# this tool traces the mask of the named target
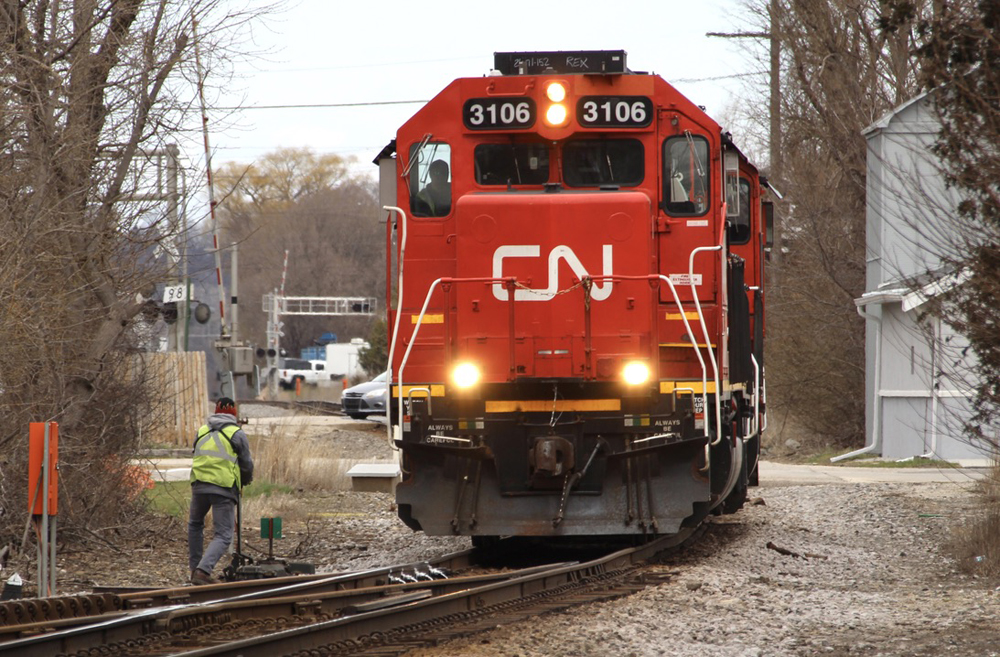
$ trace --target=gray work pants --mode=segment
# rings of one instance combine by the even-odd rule
[[[233,539],[236,501],[221,494],[203,493],[192,493],[188,526],[189,564],[192,573],[196,568],[211,574],[216,565],[226,552]],[[207,549],[203,552],[203,540],[204,520],[210,509],[212,510],[214,535]]]

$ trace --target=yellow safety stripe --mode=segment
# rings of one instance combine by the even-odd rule
[[[594,399],[592,400],[543,400],[520,400],[504,401],[500,400],[486,401],[485,407],[486,413],[521,412],[554,412],[577,411],[621,411],[621,402],[617,399]]]
[[[668,320],[679,320],[686,319],[690,321],[699,319],[699,314],[695,311],[687,311],[682,314],[680,313],[673,313],[667,312],[665,318]]]
[[[445,396],[445,386],[442,384],[416,384],[412,385],[403,385],[403,396],[406,397],[410,396],[410,391],[413,390],[413,397],[427,397],[426,389],[430,388],[432,397],[441,397]],[[399,385],[392,385],[392,397],[399,397],[398,393]]]
[[[703,388],[701,381],[660,381],[660,392],[663,394],[670,394],[679,389],[681,394],[691,394],[692,388],[695,394],[702,394]],[[707,394],[714,394],[716,390],[715,381],[707,381]]]
[[[425,314],[420,322],[422,324],[444,324],[444,314]],[[411,315],[411,324],[417,324],[420,319],[419,315]]]

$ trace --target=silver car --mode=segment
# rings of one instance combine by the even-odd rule
[[[341,403],[343,412],[350,417],[357,419],[363,419],[370,415],[385,415],[387,400],[387,372],[383,372],[370,381],[348,388],[342,392]]]

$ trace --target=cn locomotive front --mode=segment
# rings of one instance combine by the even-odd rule
[[[717,123],[660,77],[628,70],[624,51],[495,53],[494,70],[487,76],[454,80],[405,123],[378,159],[387,224],[390,348],[389,435],[400,451],[403,476],[396,490],[399,517],[409,526],[432,535],[469,535],[477,545],[498,536],[632,536],[673,534],[713,513],[737,511],[756,480],[760,437],[764,427],[764,271],[771,213],[765,181]]]

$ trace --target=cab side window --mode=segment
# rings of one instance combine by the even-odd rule
[[[706,139],[686,133],[682,136],[672,137],[665,140],[663,149],[664,211],[672,216],[698,216],[706,213],[709,207],[710,191],[708,144]]]
[[[728,217],[728,228],[729,240],[731,244],[746,244],[750,239],[751,235],[750,212],[750,184],[748,180],[744,178],[739,178],[739,213],[735,216]]]
[[[422,146],[414,145],[411,149],[411,165],[409,173],[410,207],[413,215],[419,217],[444,217],[450,213],[452,203],[450,145],[439,142],[428,142]]]

